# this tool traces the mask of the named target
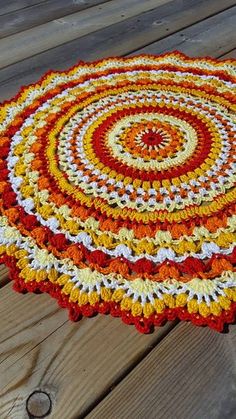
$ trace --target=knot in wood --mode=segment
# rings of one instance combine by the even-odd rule
[[[26,402],[26,409],[28,414],[31,419],[34,418],[43,418],[49,415],[51,411],[52,405],[51,398],[45,391],[37,390],[32,393],[29,396]]]

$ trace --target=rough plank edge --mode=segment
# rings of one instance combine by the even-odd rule
[[[79,43],[87,45],[89,49],[94,37],[104,34],[108,33],[110,28],[115,28],[134,19],[130,18],[122,22],[120,22],[76,39],[54,47],[25,59],[0,69],[0,89],[3,88],[3,92],[7,92],[7,86],[16,77],[18,81],[16,87],[19,90],[21,85],[26,86],[34,82],[33,85],[38,81],[31,78],[31,83],[27,83],[24,78],[25,70],[27,71],[27,68],[31,68],[33,75],[36,70],[39,77],[45,73],[51,71],[51,70],[60,72],[56,67],[62,68],[62,64],[59,60],[55,66],[53,64],[47,65],[47,58],[56,54],[63,56],[63,52],[72,49],[72,56],[74,56],[76,52],[76,45]],[[222,20],[229,9],[233,9],[234,6],[217,13],[210,17],[208,16],[204,20],[195,22],[183,27],[179,28],[171,33],[169,31],[167,36],[162,36],[156,40],[146,44],[146,46],[140,45],[136,48],[127,50],[124,48],[120,55],[126,56],[144,52],[150,48],[152,49],[157,48],[157,53],[169,50],[162,47],[162,42],[174,40],[177,35],[197,29],[198,25],[201,25],[203,21],[209,22],[211,25],[211,19],[215,20],[216,17],[222,15]],[[37,72],[37,62],[41,63],[41,59],[44,65]],[[67,71],[71,64],[76,62],[72,59],[68,67],[63,68],[63,71]],[[20,79],[16,72],[19,64],[20,66]],[[103,56],[108,56],[111,54],[106,54],[106,50],[104,50]],[[93,53],[92,58],[88,58],[87,62],[93,59]],[[101,55],[98,50],[98,57],[101,57]],[[163,6],[159,6],[161,11]],[[5,98],[10,96],[5,94]],[[9,78],[9,74],[13,73]],[[184,36],[183,38],[183,45],[184,43]],[[229,49],[233,47],[228,46]],[[80,54],[78,51],[78,58]],[[228,52],[228,48],[225,52]],[[82,53],[82,59],[84,58]],[[180,46],[181,49],[182,44]]]
[[[229,51],[224,54],[220,56],[220,59],[225,59],[236,60],[236,48],[232,49],[229,50]]]
[[[184,388],[188,383],[188,377],[190,378],[189,391],[192,391],[193,382],[192,381],[196,375],[203,373],[202,368],[201,356],[204,350],[201,344],[207,339],[208,344],[211,345],[211,351],[214,351],[213,347],[214,337],[219,346],[222,342],[221,339],[209,333],[210,331],[205,329],[202,333],[199,329],[191,328],[191,324],[185,324],[181,323],[176,326],[161,342],[150,351],[147,355],[118,385],[113,387],[102,401],[98,401],[96,405],[87,410],[86,415],[80,416],[77,419],[93,419],[104,418],[108,419],[107,412],[113,410],[115,419],[126,419],[139,412],[135,407],[135,397],[138,397],[134,387],[134,392],[131,396],[127,398],[127,402],[131,408],[133,405],[137,412],[127,410],[128,414],[124,416],[124,409],[118,404],[121,409],[117,412],[117,406],[116,401],[123,400],[125,405],[124,392],[125,387],[130,395],[130,383],[134,382],[136,386],[141,388],[142,378],[142,369],[144,374],[148,369],[147,367],[149,363],[156,366],[159,359],[159,367],[157,367],[161,373],[162,377],[173,370],[173,382],[177,387],[170,389],[170,392],[176,400],[179,398],[179,403],[184,405],[184,394],[181,394],[181,387],[178,388],[182,378]],[[197,371],[191,370],[192,378],[183,371],[183,376],[176,376],[174,369],[170,369],[166,363],[167,353],[171,361],[175,359],[179,366],[185,370],[185,366],[191,369],[193,360],[194,359],[197,365]],[[162,384],[159,380],[159,376],[156,370],[156,374],[152,380],[158,382],[158,387],[155,392],[158,400],[158,397],[162,396],[161,402],[162,406],[165,405],[165,401],[164,394],[168,397],[165,391],[168,390],[165,382],[162,392]],[[229,342],[229,350],[234,356],[234,340],[236,343],[236,331],[235,327],[231,326],[229,335],[224,335],[224,342]],[[162,416],[160,411],[151,414],[152,419],[157,417],[165,419],[172,416],[168,416],[168,406],[167,404]],[[198,415],[188,416],[191,410],[191,415],[194,413],[189,406],[189,411],[183,416],[176,412],[177,418],[182,418],[186,419],[190,417],[196,418],[203,417]],[[200,350],[191,351],[187,348],[193,343]],[[145,394],[147,377],[143,383],[145,390],[140,391],[142,396]],[[173,402],[170,407],[172,415],[175,410],[175,402]],[[213,418],[223,417],[234,418],[230,415],[218,415]],[[204,418],[208,418],[210,405],[208,406]],[[215,374],[218,375],[218,364],[216,360],[215,369]],[[145,419],[150,418],[151,409],[145,416]],[[202,387],[202,392],[206,392],[206,397],[208,392],[206,387]],[[228,388],[229,394],[235,391],[235,386],[232,390]],[[197,386],[201,386],[198,375]],[[205,374],[207,378],[207,369],[208,365],[205,365],[206,370]],[[216,402],[213,398],[212,402],[213,406]],[[168,381],[172,384],[171,376]],[[214,374],[211,368],[210,375]],[[183,339],[184,344],[180,345]],[[223,351],[224,355],[226,355],[226,351]],[[234,375],[232,372],[232,382]],[[221,413],[223,413],[223,405]],[[193,351],[193,356],[190,355]],[[207,359],[207,352],[205,352],[206,356]],[[214,389],[214,382],[212,386]],[[183,348],[182,354],[181,347]],[[143,402],[144,400],[141,396]],[[122,416],[117,416],[119,414]]]
[[[17,18],[17,16],[21,10],[26,10],[26,20],[24,29],[21,26],[21,22],[9,27],[7,31],[3,34],[1,29],[0,32],[0,40],[12,35],[14,35],[21,32],[49,22],[53,20],[65,17],[68,15],[89,9],[95,6],[109,2],[110,0],[94,0],[93,4],[82,3],[77,5],[76,1],[71,3],[74,4],[74,7],[71,7],[71,11],[69,11],[69,7],[65,4],[66,2],[64,1],[65,6],[64,7],[64,12],[62,8],[58,10],[55,9],[53,18],[50,17],[50,15],[40,18],[40,11],[42,8],[48,6],[41,3],[37,3],[26,7],[22,9],[17,9],[2,15],[0,15],[0,19],[4,17],[4,20],[9,20],[8,24],[11,24],[11,19]],[[34,22],[30,22],[30,20],[27,15],[29,10],[30,11],[33,10],[38,16],[38,20]],[[51,1],[49,0],[42,0],[48,3]]]
[[[33,4],[28,5],[21,7],[20,3],[22,3],[18,0],[16,0],[13,2],[10,3],[15,3],[15,6],[13,6],[13,9],[11,9],[6,12],[5,11],[1,12],[1,9],[4,9],[5,4],[3,5],[1,5],[2,1],[0,3],[0,16],[3,16],[9,13],[15,12],[21,10],[28,9],[26,8],[30,7],[44,3],[44,2],[48,0],[33,0]],[[4,3],[6,3],[6,0],[3,0]],[[12,4],[9,5],[12,6]]]

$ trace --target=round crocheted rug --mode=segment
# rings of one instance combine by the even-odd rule
[[[145,333],[166,321],[176,319],[189,320],[198,325],[207,325],[221,332],[225,323],[234,323],[236,308],[235,192],[236,150],[235,144],[236,122],[236,61],[205,58],[192,59],[178,52],[158,56],[142,55],[129,58],[110,58],[91,63],[82,62],[66,72],[49,72],[36,84],[23,88],[15,98],[4,103],[1,109],[0,190],[1,205],[0,228],[0,260],[9,266],[15,289],[19,291],[48,292],[63,307],[68,307],[71,320],[97,313],[109,313],[113,316],[120,316],[125,323],[134,324],[138,330]]]

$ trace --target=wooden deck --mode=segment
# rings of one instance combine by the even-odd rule
[[[47,416],[54,419],[96,418],[101,419],[234,419],[236,410],[236,326],[229,326],[229,333],[221,334],[205,328],[198,328],[186,323],[170,323],[149,335],[141,335],[131,326],[125,326],[119,319],[103,316],[83,320],[75,324],[68,321],[66,311],[58,307],[55,301],[46,295],[21,295],[14,292],[8,280],[7,270],[0,266],[0,419],[21,419]],[[165,51],[177,49],[189,55],[210,55],[216,57],[236,57],[236,0],[44,0],[0,0],[0,86],[1,100],[9,98],[16,93],[20,86],[35,81],[48,69],[64,69],[76,63],[79,59],[90,60],[108,56],[133,54],[143,52],[159,54]]]

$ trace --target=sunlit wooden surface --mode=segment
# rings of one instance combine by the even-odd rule
[[[190,324],[170,323],[147,336],[139,334],[132,326],[127,327],[118,319],[102,316],[84,320],[74,324],[68,321],[67,314],[47,295],[22,295],[14,293],[5,267],[0,265],[0,418],[15,419],[46,416],[57,419],[94,418],[101,419],[234,419],[236,410],[236,326],[230,326],[228,334],[219,334],[208,329],[194,327]],[[236,57],[236,4],[235,0],[75,0],[16,0],[10,1],[0,0],[0,88],[1,100],[8,99],[16,93],[20,86],[36,81],[48,69],[65,69],[80,60],[91,60],[113,55],[126,55],[145,52],[157,54],[176,49],[192,56]]]

